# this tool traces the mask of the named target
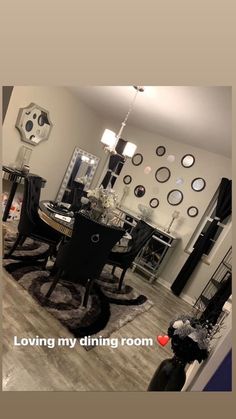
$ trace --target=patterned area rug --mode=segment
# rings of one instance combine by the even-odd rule
[[[142,313],[148,310],[152,307],[153,303],[144,296],[139,294],[131,287],[127,285],[123,287],[122,292],[118,292],[118,278],[114,278],[109,272],[108,268],[105,268],[100,278],[94,285],[89,298],[88,305],[86,309],[82,307],[82,303],[84,292],[84,288],[82,285],[62,280],[57,285],[48,302],[44,307],[64,325],[76,337],[80,338],[85,336],[102,337],[108,337],[113,333]],[[6,270],[22,287],[26,289],[39,304],[43,304],[44,297],[50,287],[52,280],[48,266],[43,269],[41,260],[47,250],[47,245],[29,239],[28,238],[11,259],[4,259],[3,264]],[[8,233],[5,242],[6,251],[12,246],[15,236]]]

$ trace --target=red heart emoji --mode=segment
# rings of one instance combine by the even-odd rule
[[[166,335],[162,336],[161,335],[157,336],[157,341],[158,341],[160,345],[165,346],[168,342],[170,338],[168,338],[170,337]]]

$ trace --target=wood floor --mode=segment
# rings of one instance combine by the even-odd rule
[[[37,335],[41,337],[71,337],[70,333],[53,317],[46,310],[39,306],[23,288],[3,271],[3,391],[146,391],[147,387],[154,372],[162,360],[171,356],[170,343],[164,348],[157,344],[153,346],[133,347],[123,346],[113,349],[109,347],[98,347],[88,351],[78,345],[73,349],[58,347],[51,349],[41,346],[18,347],[13,345],[13,337],[33,337]],[[190,312],[192,307],[159,284],[152,285],[130,271],[127,275],[126,283],[130,284],[153,301],[154,305],[149,311],[136,317],[133,321],[124,326],[111,336],[119,338],[127,337],[152,338],[156,340],[157,335],[166,333],[169,322],[176,314]]]

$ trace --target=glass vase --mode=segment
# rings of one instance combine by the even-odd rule
[[[16,160],[14,165],[16,169],[22,171],[24,167],[25,166],[29,166],[29,161],[31,156],[32,150],[31,148],[25,146],[21,146],[18,152]]]

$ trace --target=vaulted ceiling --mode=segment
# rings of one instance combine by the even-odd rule
[[[139,128],[159,134],[181,142],[196,146],[231,158],[231,88],[227,86],[212,86],[208,87],[188,86],[144,86],[144,92],[138,94],[134,109],[130,116],[128,124]],[[124,119],[135,93],[133,86],[84,86],[82,87],[69,87],[74,93],[97,113],[103,117],[107,118],[111,118],[119,123]]]

